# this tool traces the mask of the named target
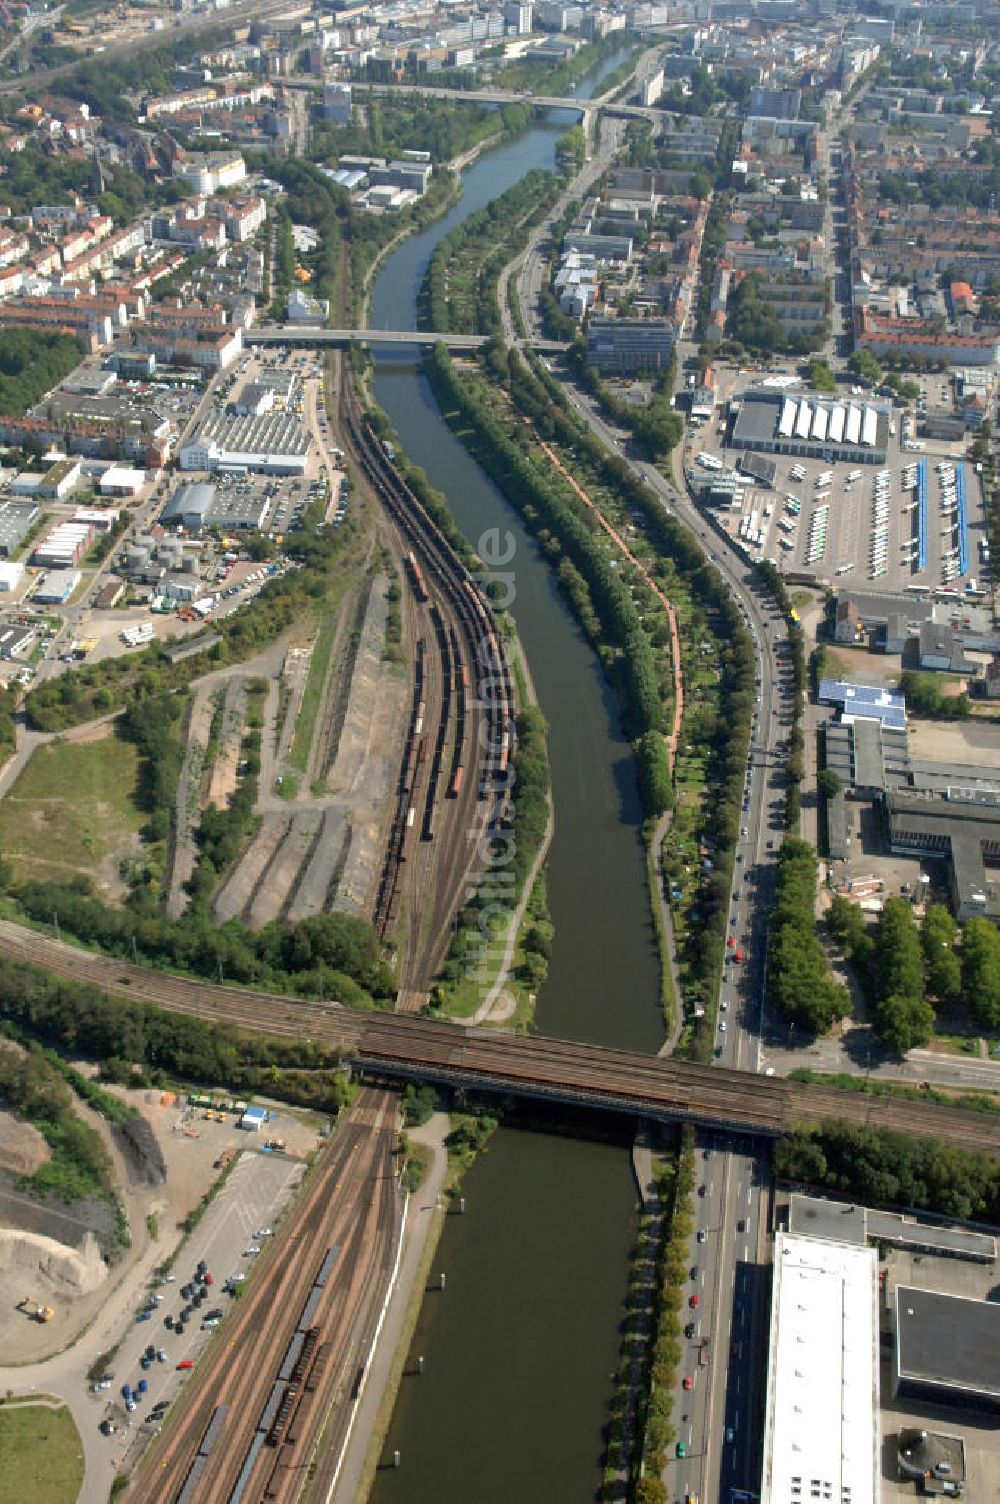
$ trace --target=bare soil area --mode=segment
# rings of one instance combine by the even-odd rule
[[[114,1161],[134,1247],[109,1270],[94,1229],[98,1218],[107,1218],[106,1236],[113,1232],[113,1212],[104,1204],[42,1205],[16,1191],[11,1176],[0,1174],[0,1234],[0,1348],[9,1364],[37,1360],[66,1348],[111,1302],[125,1300],[125,1310],[137,1308],[156,1267],[172,1254],[184,1237],[183,1223],[222,1173],[221,1156],[263,1148],[262,1136],[241,1131],[234,1114],[227,1114],[224,1122],[209,1121],[172,1092],[126,1089],[110,1085],[105,1088],[137,1109],[142,1124],[121,1153],[121,1135],[84,1108],[82,1114],[101,1131]],[[284,1155],[304,1160],[317,1148],[322,1117],[267,1102],[274,1114],[266,1135],[284,1141]],[[24,1296],[53,1306],[56,1318],[44,1326],[16,1309]],[[90,1077],[97,1075],[93,1063],[78,1060],[75,1067]],[[146,1218],[154,1217],[155,1237],[151,1237]]]
[[[995,728],[975,722],[941,722],[909,721],[909,745],[911,756],[925,760],[935,760],[1000,769],[1000,741],[997,737]]]
[[[308,862],[300,874],[294,895],[288,907],[287,917],[292,922],[322,912],[327,908],[343,870],[349,847],[349,832],[345,810],[330,807],[323,815],[323,825]]]
[[[194,839],[206,751],[214,712],[215,696],[203,687],[197,689],[188,710],[185,737],[186,746],[176,793],[174,836],[172,850],[167,911],[170,918],[180,917],[187,903],[184,886],[193,872],[196,852]]]
[[[202,809],[213,803],[219,809],[226,809],[236,788],[245,708],[245,685],[241,679],[232,679],[226,689],[219,750],[210,773],[207,786],[202,799]]]
[[[295,813],[282,842],[267,870],[267,880],[259,885],[250,908],[249,923],[255,927],[261,927],[281,916],[289,897],[293,894],[300,869],[311,857],[322,826],[322,811],[314,808]]]
[[[0,1168],[17,1175],[30,1175],[48,1161],[51,1157],[49,1148],[43,1136],[33,1125],[23,1121],[5,1110],[0,1110]]]
[[[840,666],[845,677],[854,682],[888,685],[897,683],[902,671],[900,655],[876,653],[860,648],[853,648],[837,643],[829,643],[829,649],[834,659]]]
[[[265,885],[265,877],[290,827],[291,814],[267,813],[262,818],[260,830],[224,883],[214,899],[213,912],[217,921],[221,923],[243,914],[253,901],[259,889]]]

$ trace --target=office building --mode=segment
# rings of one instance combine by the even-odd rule
[[[666,370],[670,362],[676,336],[675,326],[670,321],[659,319],[591,318],[587,333],[587,364],[603,374],[624,375],[645,371]]]

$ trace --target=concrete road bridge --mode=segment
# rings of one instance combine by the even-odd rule
[[[406,83],[397,85],[387,84],[355,85],[355,91],[360,96],[362,88],[367,87],[372,94],[383,95],[394,93],[419,95],[426,98],[494,105],[512,103],[527,104],[539,110],[551,109],[573,112],[586,119],[598,111],[629,119],[636,118],[654,122],[659,114],[653,108],[610,101],[604,102],[599,98],[588,99],[527,93],[498,89],[465,90],[440,86]]]
[[[248,346],[267,346],[288,345],[307,346],[324,345],[345,347],[354,344],[373,344],[430,347],[440,342],[456,351],[475,351],[487,344],[489,337],[481,334],[367,328],[341,329],[288,323],[254,328],[244,333],[244,344]],[[522,342],[543,353],[563,353],[568,347],[566,343],[541,337]]]

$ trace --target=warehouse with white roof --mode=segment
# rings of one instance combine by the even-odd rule
[[[883,464],[887,457],[891,411],[888,404],[876,402],[859,404],[815,397],[790,396],[767,389],[751,389],[732,401],[732,407],[736,415],[729,442],[732,447],[842,462]]]
[[[880,1504],[878,1272],[877,1250],[780,1231],[776,1234],[761,1504]]]

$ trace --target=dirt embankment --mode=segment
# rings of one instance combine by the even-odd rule
[[[50,1150],[42,1134],[32,1125],[19,1119],[8,1111],[0,1110],[0,1168],[19,1176],[32,1174],[51,1159]]]
[[[53,1238],[22,1230],[0,1230],[0,1278],[23,1277],[26,1293],[39,1304],[51,1297],[86,1294],[100,1287],[107,1276],[108,1270],[96,1238],[90,1233],[85,1234],[79,1248],[73,1248]]]

